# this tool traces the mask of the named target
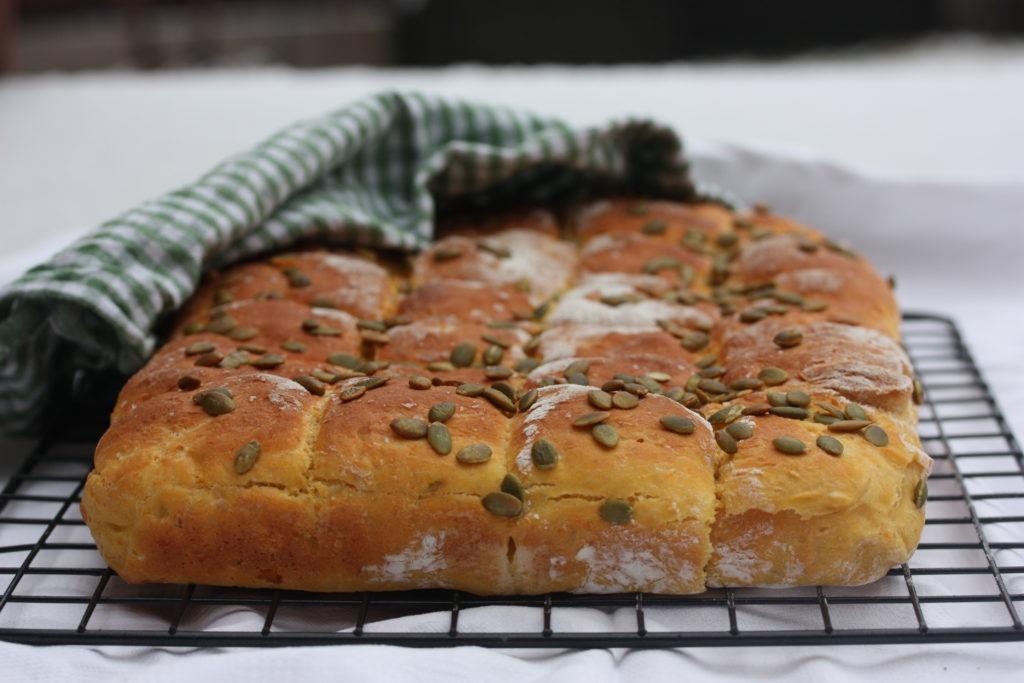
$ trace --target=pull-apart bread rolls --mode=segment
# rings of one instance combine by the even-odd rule
[[[898,340],[898,308],[886,283],[860,255],[814,231],[761,210],[740,214],[716,205],[614,198],[585,205],[561,223],[545,209],[455,219],[439,226],[439,241],[405,265],[372,254],[303,250],[213,273],[180,315],[168,341],[123,389],[85,488],[81,509],[105,560],[128,582],[183,582],[328,591],[390,590],[443,587],[485,594],[640,591],[693,594],[711,586],[853,585],[871,581],[910,556],[920,537],[929,463],[915,433],[919,386]]]

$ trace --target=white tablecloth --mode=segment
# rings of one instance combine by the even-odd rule
[[[48,76],[0,83],[0,284],[94,224],[136,202],[191,179],[213,163],[299,117],[313,115],[382,88],[413,88],[527,106],[583,124],[632,113],[649,114],[676,126],[691,142],[697,174],[750,201],[759,200],[852,242],[886,272],[896,273],[902,306],[944,313],[956,318],[1017,433],[1024,433],[1024,311],[1020,298],[1024,248],[1024,49],[1009,47],[969,50],[960,44],[847,61],[816,60],[773,66],[743,64],[612,69],[491,70],[479,68],[394,72],[355,69],[299,73],[283,70],[135,75]],[[551,652],[547,651],[418,650],[365,646],[273,650],[195,651],[142,648],[33,648],[0,643],[0,672],[11,680],[123,679],[170,680],[279,680],[319,676],[348,680],[467,679],[605,680],[659,678],[866,680],[877,677],[938,681],[1017,675],[1024,669],[1024,649],[1018,644],[756,648],[733,650]],[[492,624],[511,617],[483,611],[475,617]],[[599,625],[606,615],[580,615],[582,627]],[[0,461],[0,480],[12,464]]]

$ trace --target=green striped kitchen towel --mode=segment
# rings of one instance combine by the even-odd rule
[[[671,130],[643,120],[574,131],[560,121],[508,109],[388,91],[322,117],[290,126],[251,150],[227,160],[194,183],[147,202],[102,225],[43,264],[36,266],[0,293],[0,429],[11,433],[36,430],[69,392],[90,393],[88,377],[131,374],[142,365],[157,343],[155,324],[191,296],[203,271],[313,237],[357,245],[417,249],[430,242],[435,205],[458,198],[492,195],[531,202],[590,183],[602,183],[637,192],[686,198],[693,193],[678,138]]]

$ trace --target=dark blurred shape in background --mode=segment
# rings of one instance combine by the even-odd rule
[[[666,0],[277,0],[0,0],[0,73],[119,68],[148,69],[275,64],[310,67],[354,64],[412,66],[473,62],[496,64],[539,63],[643,63],[730,57],[786,57],[813,50],[865,45],[874,48],[899,45],[916,38],[953,33],[979,33],[995,37],[1024,35],[1024,2],[1017,0],[865,0],[842,2],[823,0],[710,0],[689,2]]]

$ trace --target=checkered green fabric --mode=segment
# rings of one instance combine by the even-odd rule
[[[435,206],[461,198],[486,197],[536,201],[590,184],[603,184],[642,193],[682,196],[692,192],[677,137],[669,130],[642,120],[586,130],[572,130],[560,121],[511,110],[403,93],[384,93],[313,120],[292,125],[249,151],[225,161],[192,184],[145,203],[108,222],[15,281],[0,294],[0,428],[9,432],[31,431],[68,391],[89,392],[84,377],[105,373],[128,374],[138,369],[156,346],[155,324],[191,296],[204,270],[291,245],[300,239],[319,238],[338,243],[415,250],[430,242]]]

